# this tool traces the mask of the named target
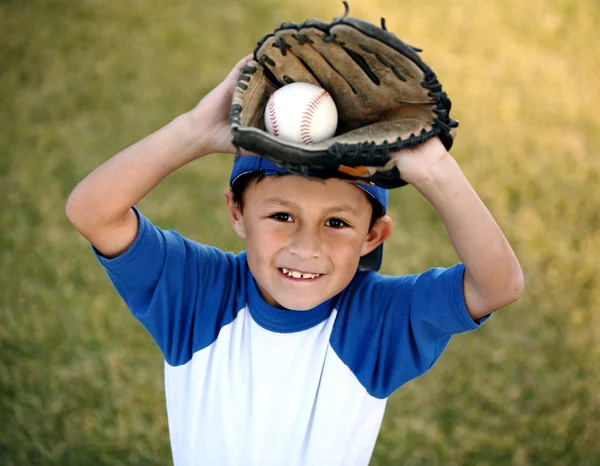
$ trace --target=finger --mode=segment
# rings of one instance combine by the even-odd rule
[[[249,54],[238,61],[234,66],[227,78],[233,78],[237,79],[241,73],[245,65],[253,58],[253,54]]]

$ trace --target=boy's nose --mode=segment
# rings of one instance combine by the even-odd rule
[[[303,260],[308,260],[318,258],[321,256],[321,244],[317,234],[306,227],[300,227],[295,232],[288,244],[288,251],[289,253],[298,257]]]

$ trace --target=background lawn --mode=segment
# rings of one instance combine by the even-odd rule
[[[113,0],[0,1],[0,333],[0,465],[163,465],[171,462],[165,410],[161,355],[143,328],[132,318],[85,243],[64,216],[65,199],[79,180],[109,157],[195,105],[263,35],[285,20],[329,19],[344,12],[341,2],[316,0],[285,2],[270,0],[141,0],[126,2]],[[453,154],[516,248],[526,275],[526,293],[517,304],[499,313],[479,331],[455,338],[434,369],[391,396],[372,465],[600,465],[600,234],[600,52],[597,41],[600,10],[598,0],[421,0],[352,0],[351,14],[376,23],[385,15],[389,29],[408,42],[424,48],[423,57],[433,67],[454,103],[452,115],[462,123]],[[213,155],[184,167],[166,180],[139,205],[156,224],[223,249],[238,251],[244,246],[228,225],[223,197],[232,157]],[[392,191],[390,211],[397,229],[386,245],[383,273],[413,273],[457,261],[440,219],[412,187]]]

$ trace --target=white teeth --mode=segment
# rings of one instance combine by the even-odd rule
[[[293,271],[285,268],[281,268],[282,272],[287,275],[294,278],[314,279],[320,276],[320,274],[302,273],[297,271]]]

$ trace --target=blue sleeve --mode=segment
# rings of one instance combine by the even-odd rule
[[[370,394],[378,398],[385,398],[402,385],[424,373],[433,365],[447,345],[452,335],[478,328],[488,317],[474,321],[468,313],[464,300],[462,280],[464,273],[464,264],[458,264],[448,269],[436,268],[419,275],[396,277],[383,276],[372,272],[358,274],[348,288],[341,294],[337,305],[338,315],[331,339],[331,345],[341,359],[352,371]]]
[[[114,286],[133,314],[144,326],[156,341],[168,363],[175,366],[187,363],[196,351],[211,344],[216,338],[220,329],[232,321],[243,303],[239,302],[243,292],[244,273],[240,273],[240,258],[211,247],[204,246],[184,238],[174,231],[166,231],[156,227],[136,210],[139,221],[138,234],[132,246],[124,253],[116,258],[108,259],[94,250],[100,262],[105,268]]]

